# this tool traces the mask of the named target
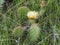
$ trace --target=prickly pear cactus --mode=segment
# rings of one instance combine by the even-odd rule
[[[31,45],[31,44],[35,45],[35,42],[38,41],[40,34],[40,30],[41,30],[37,23],[33,23],[30,27],[28,31],[28,35],[27,36],[23,43],[23,45]]]
[[[20,26],[16,27],[15,27],[13,31],[13,35],[16,37],[22,37],[24,31],[22,27]]]
[[[39,40],[38,39],[40,34],[40,29],[37,23],[35,22],[38,17],[38,12],[35,12],[35,11],[30,11],[30,12],[28,12],[27,17],[28,17],[29,21],[31,24],[30,28],[28,29],[28,35],[27,35],[26,41],[24,42],[25,45],[27,45],[27,44],[26,44],[28,42],[28,45],[29,43],[34,43]],[[30,45],[32,45],[30,44]],[[26,42],[26,43],[25,42]]]
[[[28,11],[29,11],[31,10],[27,7],[23,6],[21,7],[19,7],[18,10],[18,17],[20,20],[22,25],[24,25],[26,23],[27,17],[28,16],[26,16]]]
[[[35,24],[32,24],[29,30],[29,36],[30,42],[34,42],[38,40],[40,33],[40,29],[37,24],[33,23]]]

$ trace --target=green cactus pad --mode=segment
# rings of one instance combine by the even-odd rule
[[[22,25],[24,25],[26,23],[27,19],[27,12],[31,10],[30,9],[24,6],[20,7],[18,9],[18,17],[20,20]]]
[[[13,31],[13,35],[16,37],[22,37],[24,31],[22,27],[18,26],[19,27],[15,27]]]
[[[29,31],[29,36],[30,42],[34,42],[38,40],[40,33],[40,29],[37,24],[32,24]]]

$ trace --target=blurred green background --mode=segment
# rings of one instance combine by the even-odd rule
[[[60,0],[45,0],[46,2],[45,1],[46,5],[45,7],[41,7],[41,4],[42,0],[0,0],[0,45],[18,45],[18,41],[17,43],[19,36],[20,38],[20,42],[19,40],[20,44],[21,45],[60,45]],[[37,11],[39,14],[39,18],[37,19],[38,21],[37,26],[35,23],[34,25],[30,24],[29,20],[26,15],[27,15],[28,11]],[[19,27],[20,26],[22,27]],[[23,36],[20,36],[21,35]]]

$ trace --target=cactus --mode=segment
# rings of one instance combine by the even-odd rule
[[[13,35],[16,37],[22,37],[24,31],[22,27],[20,26],[16,27],[15,27],[13,31]]]
[[[30,26],[28,34],[26,38],[23,43],[23,45],[29,45],[30,43],[30,45],[36,42],[37,41],[38,41],[40,34],[40,30],[39,26],[35,23]]]
[[[24,6],[20,7],[18,9],[18,17],[20,20],[22,25],[24,25],[26,23],[27,17],[28,16],[26,16],[28,11],[30,11],[30,9]]]
[[[24,31],[22,27],[21,26],[17,26],[19,27],[14,28],[13,33],[14,36],[18,38],[17,40],[17,44],[20,45],[20,41],[23,35]]]
[[[30,41],[30,42],[34,42],[38,40],[40,33],[40,29],[37,24],[32,24],[29,30],[29,36],[28,34]]]
[[[38,39],[40,34],[40,29],[37,23],[35,23],[35,20],[38,18],[38,12],[35,12],[35,11],[31,11],[27,13],[27,17],[28,17],[29,21],[31,24],[30,28],[29,28],[29,33],[28,34],[25,42],[27,43],[27,41],[28,41],[28,45],[30,43],[38,41]],[[29,41],[28,40],[29,40]]]

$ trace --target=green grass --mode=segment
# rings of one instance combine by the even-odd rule
[[[25,30],[24,31],[22,37],[20,40],[20,45],[55,45],[53,44],[58,45],[60,45],[60,0],[46,0],[46,6],[43,8],[42,9],[40,5],[42,0],[36,0],[38,1],[32,0],[27,0],[29,1],[23,0],[13,0],[12,4],[9,6],[8,7],[6,12],[4,13],[2,13],[6,10],[3,10],[3,8],[1,6],[4,6],[0,4],[0,41],[0,45],[17,45],[17,42],[15,41],[18,41],[18,37],[19,37],[21,33],[22,35],[21,29],[22,31]],[[36,26],[31,26],[33,24],[29,24],[31,23],[27,20],[29,20],[26,15],[27,15],[28,11],[32,11],[31,10],[39,12],[39,16],[37,25],[39,26],[34,25]],[[17,28],[14,35],[13,34],[14,28],[17,27],[19,26],[23,27],[23,30],[21,28],[18,30]],[[28,29],[24,29],[26,28],[28,27]],[[32,28],[31,30],[29,29]],[[57,34],[59,35],[54,35]],[[3,2],[1,3],[3,4]],[[36,30],[35,28],[36,27]]]

